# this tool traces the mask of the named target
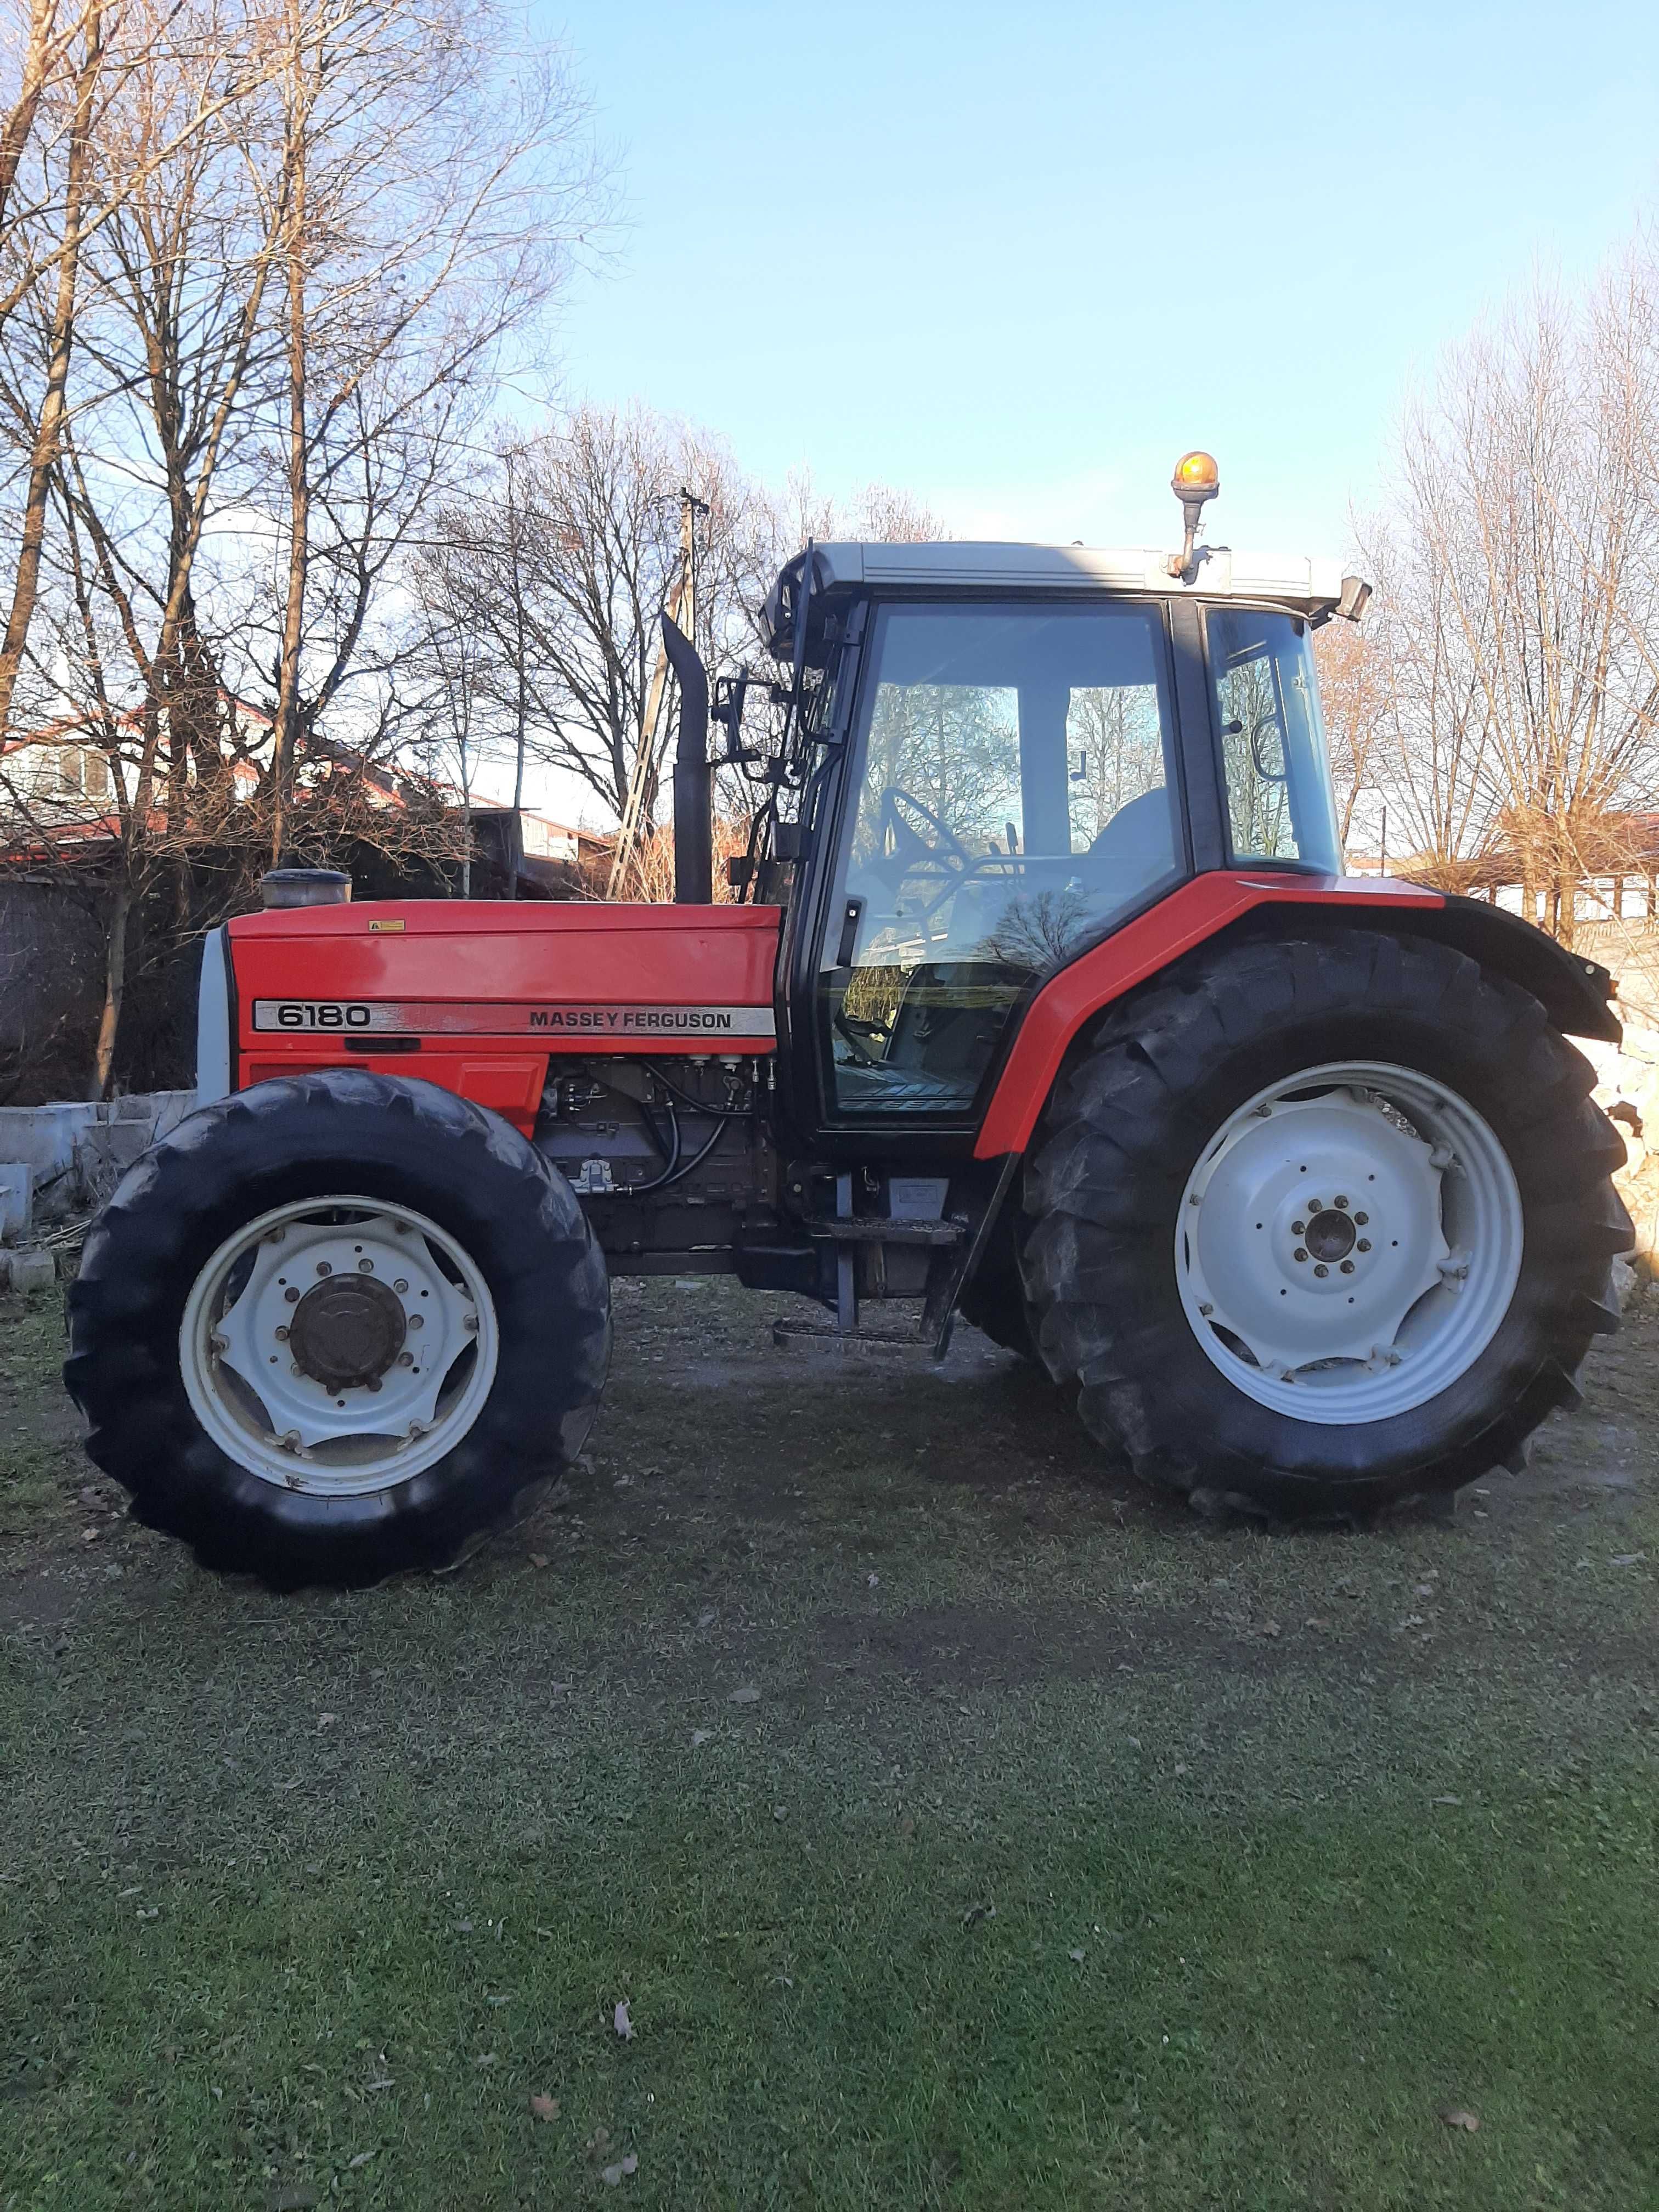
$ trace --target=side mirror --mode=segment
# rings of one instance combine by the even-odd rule
[[[1334,611],[1344,618],[1357,623],[1361,620],[1372,593],[1371,585],[1357,576],[1349,575],[1342,578],[1340,596]]]

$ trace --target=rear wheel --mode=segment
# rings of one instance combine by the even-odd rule
[[[1629,1223],[1607,1178],[1624,1156],[1618,1133],[1587,1098],[1594,1074],[1527,994],[1449,948],[1354,931],[1321,943],[1245,943],[1195,957],[1107,1020],[1053,1101],[1029,1181],[1021,1269],[1044,1364],[1078,1390],[1080,1413],[1094,1432],[1126,1448],[1143,1475],[1198,1496],[1278,1513],[1364,1510],[1403,1496],[1450,1489],[1522,1454],[1529,1433],[1554,1407],[1576,1401],[1575,1372],[1594,1334],[1617,1326],[1609,1261],[1629,1241]]]
[[[70,1300],[72,1348],[65,1380],[90,1421],[89,1455],[131,1491],[137,1516],[191,1543],[204,1565],[253,1572],[276,1587],[370,1583],[401,1568],[450,1565],[489,1530],[520,1516],[568,1463],[591,1425],[609,1356],[609,1308],[604,1264],[569,1187],[507,1125],[430,1085],[354,1073],[267,1083],[192,1115],[125,1177],[89,1238]]]

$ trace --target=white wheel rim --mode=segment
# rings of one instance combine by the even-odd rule
[[[224,1241],[196,1277],[180,1328],[180,1370],[191,1404],[207,1434],[238,1464],[282,1489],[323,1496],[364,1496],[408,1480],[453,1449],[476,1422],[494,1382],[500,1340],[494,1304],[477,1265],[450,1234],[414,1210],[376,1199],[343,1194],[299,1200],[261,1214]]]
[[[1176,1231],[1176,1272],[1183,1308],[1204,1352],[1237,1389],[1264,1406],[1304,1421],[1343,1425],[1387,1419],[1422,1406],[1466,1374],[1496,1334],[1513,1296],[1522,1258],[1524,1212],[1509,1157],[1488,1124],[1454,1091],[1419,1073],[1385,1063],[1340,1062],[1310,1067],[1260,1091],[1237,1109],[1203,1150],[1184,1190]]]

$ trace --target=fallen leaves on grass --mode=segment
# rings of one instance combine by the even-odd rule
[[[613,2016],[613,2027],[616,2035],[622,2039],[632,2039],[635,2033],[630,2019],[628,2000],[617,2002]]]
[[[636,2154],[629,2153],[620,2160],[602,2169],[602,2179],[606,2185],[613,2186],[619,2185],[624,2177],[630,2176],[637,2171],[638,2159]]]
[[[691,1747],[697,1748],[712,1739],[713,1731],[707,1729],[693,1729],[690,1739]]]
[[[552,2122],[558,2118],[561,2108],[559,2100],[545,2093],[538,2093],[530,2096],[529,2106],[533,2116],[543,2122]]]
[[[527,1555],[530,1565],[538,1571],[544,1570],[550,1565],[549,1556],[536,1553],[532,1553]]]
[[[736,1705],[750,1705],[760,1701],[761,1692],[757,1686],[746,1685],[738,1687],[729,1694],[728,1701]]]
[[[1480,2123],[1477,2116],[1467,2110],[1457,2108],[1447,2108],[1439,2114],[1443,2123],[1449,2128],[1473,2134],[1480,2130]]]
[[[962,1925],[965,1929],[976,1924],[981,1920],[997,1916],[994,1902],[987,1901],[969,1906],[963,1917]]]

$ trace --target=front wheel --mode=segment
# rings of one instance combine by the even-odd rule
[[[90,1235],[70,1299],[71,1349],[64,1379],[89,1421],[88,1454],[131,1492],[137,1516],[191,1543],[205,1565],[252,1572],[275,1587],[366,1584],[402,1568],[450,1565],[486,1532],[522,1515],[578,1451],[593,1417],[609,1356],[610,1320],[605,1266],[572,1191],[506,1124],[433,1085],[355,1073],[274,1081],[211,1105],[183,1122],[125,1176]]]
[[[1366,1510],[1400,1497],[1451,1489],[1520,1455],[1538,1422],[1577,1395],[1574,1375],[1593,1335],[1617,1325],[1609,1261],[1629,1243],[1629,1223],[1608,1177],[1624,1157],[1618,1133],[1587,1098],[1594,1074],[1528,994],[1449,948],[1352,931],[1318,943],[1245,943],[1198,955],[1109,1020],[1056,1096],[1029,1180],[1022,1270],[1043,1360],[1058,1379],[1078,1384],[1080,1413],[1095,1432],[1126,1448],[1143,1475],[1198,1496],[1276,1513]]]

